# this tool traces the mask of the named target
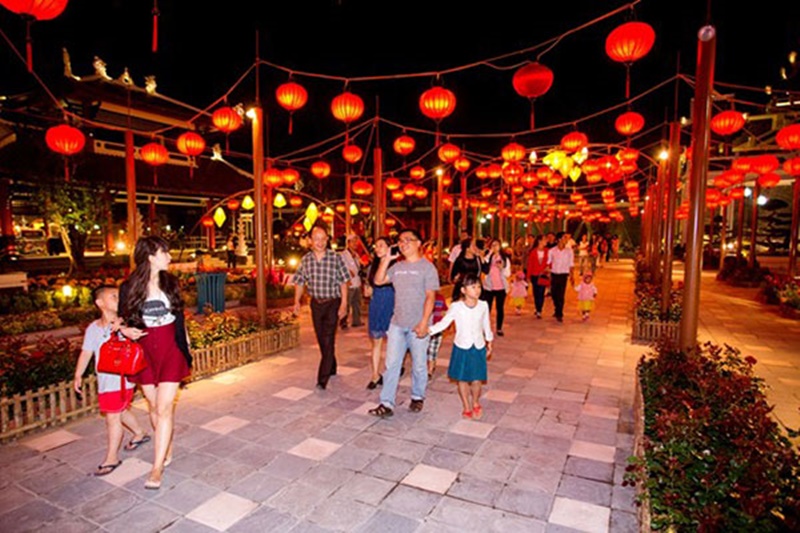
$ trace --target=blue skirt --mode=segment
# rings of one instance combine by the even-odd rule
[[[386,338],[394,308],[395,294],[394,286],[377,286],[373,288],[372,298],[370,298],[368,318],[368,324],[369,334],[371,338]]]
[[[465,349],[458,347],[454,343],[448,370],[448,377],[454,380],[467,382],[478,381],[487,381],[487,371],[486,348],[477,349],[474,344],[470,349]]]

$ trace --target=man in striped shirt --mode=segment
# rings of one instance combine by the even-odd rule
[[[326,230],[320,226],[314,226],[310,232],[311,250],[303,257],[294,277],[295,291],[294,314],[299,313],[304,286],[307,287],[311,300],[310,304],[313,324],[320,348],[321,356],[317,379],[317,388],[325,391],[330,376],[336,375],[337,366],[335,355],[335,337],[338,321],[347,316],[347,304],[348,286],[351,276],[341,256],[328,248],[329,238]]]

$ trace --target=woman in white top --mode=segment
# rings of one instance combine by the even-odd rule
[[[482,408],[479,402],[483,382],[487,381],[487,357],[491,357],[493,336],[490,324],[488,304],[480,299],[481,289],[480,277],[472,273],[466,273],[453,290],[454,299],[443,319],[429,327],[429,334],[434,335],[444,331],[455,321],[456,329],[448,372],[448,378],[457,381],[458,393],[463,405],[462,417],[480,419],[482,415]]]
[[[583,275],[590,263],[589,258],[589,250],[590,246],[587,234],[583,234],[580,241],[578,245],[578,250],[579,268],[581,276]]]

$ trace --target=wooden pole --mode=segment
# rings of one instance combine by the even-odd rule
[[[726,253],[725,248],[727,237],[727,217],[728,213],[727,206],[721,204],[720,209],[721,222],[720,233],[720,250],[719,265],[718,272],[722,270]],[[713,224],[713,218],[712,221]]]
[[[436,264],[438,272],[442,272],[443,266],[443,254],[442,250],[443,246],[444,218],[442,198],[443,198],[443,175],[437,175],[437,192],[436,196],[437,200],[432,208],[436,208],[436,218],[437,222],[435,235],[436,235]]]
[[[755,267],[756,257],[757,234],[758,226],[758,199],[760,195],[761,188],[757,181],[756,181],[754,185],[752,197],[751,231],[750,253],[748,259],[748,265],[751,270]]]
[[[737,258],[741,258],[743,255],[743,238],[744,228],[745,206],[745,198],[743,197],[737,201],[737,230],[736,253]]]
[[[254,185],[254,233],[256,280],[256,305],[261,327],[266,327],[267,318],[266,291],[264,236],[265,232],[264,221],[264,191],[263,180],[264,162],[263,109],[259,106],[253,109],[252,128],[253,177]]]
[[[800,209],[800,178],[795,178],[793,185],[792,196],[792,217],[790,235],[789,260],[788,273],[789,279],[793,279],[796,273],[797,255],[798,234],[800,214],[798,212]]]
[[[374,195],[373,206],[375,211],[373,233],[374,240],[377,240],[384,232],[386,216],[386,196],[382,178],[382,152],[380,147],[376,147],[373,151],[374,179]]]
[[[683,298],[682,317],[680,327],[680,347],[687,350],[694,349],[697,341],[702,264],[703,224],[705,216],[705,192],[708,167],[710,136],[709,126],[712,108],[712,96],[715,58],[716,30],[712,25],[705,25],[698,33],[698,53],[695,90],[692,118],[692,161],[689,185],[690,204],[689,209]]]
[[[680,151],[680,125],[677,121],[670,123],[669,156],[667,164],[665,197],[666,203],[666,217],[664,237],[664,258],[662,278],[662,290],[661,315],[665,315],[671,303],[673,250],[674,246],[675,219],[676,201],[675,203]]]
[[[135,151],[134,144],[134,138],[132,130],[125,130],[125,161],[126,183],[127,205],[127,236],[129,252],[129,263],[131,271],[135,268],[134,253],[135,246],[139,237],[136,221],[137,214],[136,199]]]
[[[460,213],[460,217],[459,226],[461,232],[468,231],[467,218],[468,209],[467,198],[467,180],[466,176],[462,175],[461,180],[461,190]]]

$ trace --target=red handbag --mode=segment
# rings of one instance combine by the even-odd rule
[[[550,276],[548,275],[540,275],[537,280],[537,285],[545,287],[549,287],[551,284]]]
[[[113,335],[100,347],[98,356],[97,367],[98,372],[120,375],[120,390],[122,396],[125,392],[124,377],[137,374],[147,367],[142,346],[138,343],[119,334]]]

